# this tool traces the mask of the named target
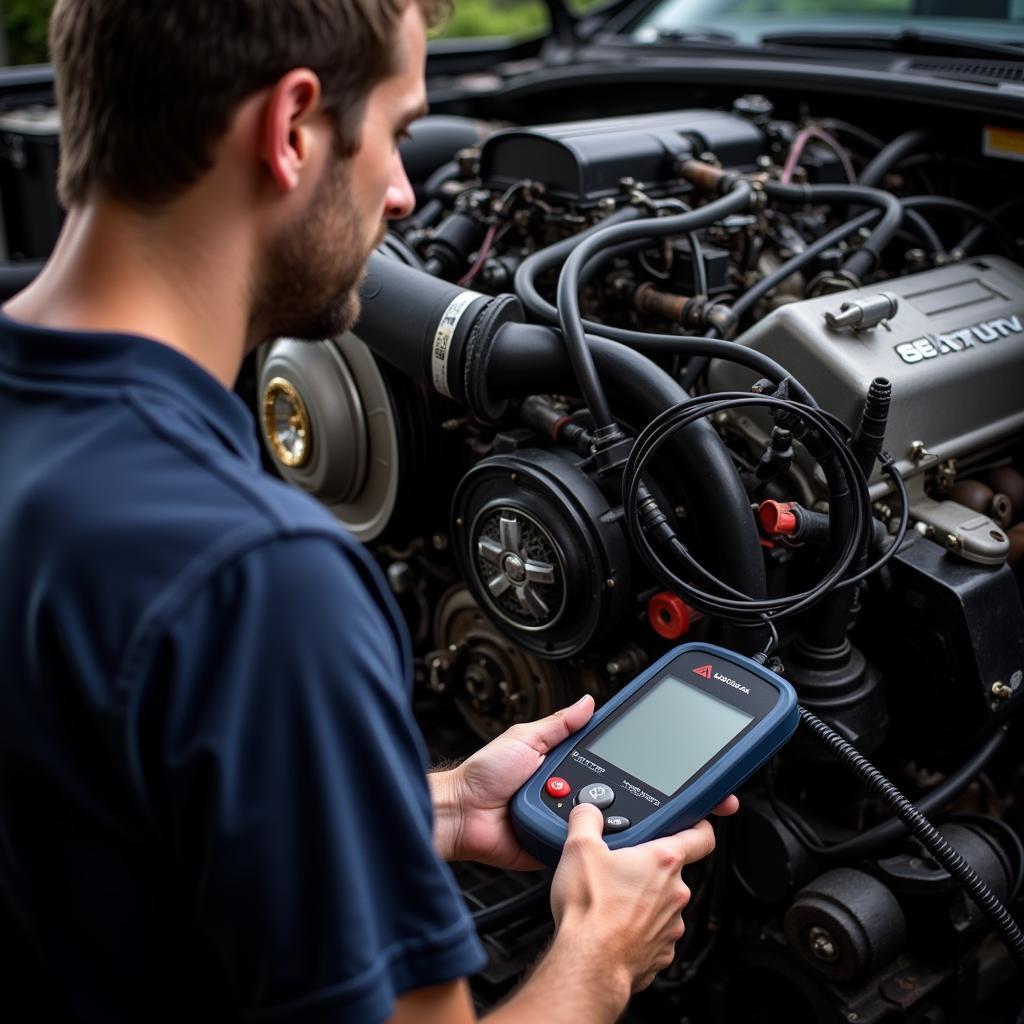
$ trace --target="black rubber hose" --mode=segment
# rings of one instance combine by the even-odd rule
[[[975,225],[968,231],[954,248],[959,249],[965,253],[969,253],[984,234],[993,219],[998,224],[998,218],[1014,207],[1024,202],[1024,196],[1016,196],[1001,203],[988,212],[988,218],[992,219]]]
[[[425,181],[423,187],[424,194],[430,198],[434,198],[447,181],[458,179],[460,173],[459,164],[453,160],[437,168]]]
[[[479,144],[490,129],[488,125],[476,119],[460,116],[429,114],[414,121],[408,128],[408,137],[399,142],[399,153],[409,178],[414,184],[422,182],[455,153],[461,149]]]
[[[641,208],[634,206],[625,206],[613,212],[601,221],[585,230],[535,252],[521,262],[516,270],[513,282],[513,290],[525,308],[542,318],[557,323],[557,310],[540,296],[535,283],[541,274],[563,264],[573,250],[582,240],[610,226],[636,220],[642,216]]]
[[[875,187],[886,174],[907,157],[923,149],[930,141],[930,133],[923,129],[913,129],[898,136],[887,144],[863,169],[858,179],[858,184],[869,187]]]
[[[777,287],[786,279],[812,262],[820,254],[856,232],[878,220],[880,216],[879,211],[868,211],[840,225],[809,245],[802,251],[794,255],[773,272],[760,280],[740,296],[732,305],[733,313],[741,319],[758,301]]]
[[[961,795],[992,760],[1001,748],[1006,736],[1006,729],[999,729],[980,746],[962,766],[948,775],[945,780],[918,800],[917,807],[924,815],[937,812]],[[904,836],[908,830],[907,824],[898,817],[894,817],[848,839],[826,846],[813,852],[824,860],[831,861],[839,860],[850,861],[864,857]]]
[[[708,547],[722,579],[752,598],[761,599],[766,595],[766,579],[760,542],[748,497],[727,450],[714,428],[705,420],[700,420],[671,440],[670,451],[675,469],[690,493],[709,495],[709,501],[693,502],[690,512],[695,528]],[[540,325],[510,324],[503,327],[491,345],[482,369],[489,394],[494,398],[513,398],[545,391],[560,393],[573,390],[576,382],[564,345],[554,330]],[[598,369],[613,398],[614,409],[630,424],[644,425],[660,413],[689,399],[670,375],[641,354],[610,341],[587,335],[586,340]],[[760,626],[744,627],[734,634],[742,652],[751,653],[763,646],[764,631]]]
[[[1002,225],[990,214],[974,205],[955,198],[943,196],[921,195],[906,197],[900,200],[906,210],[915,210],[925,208],[941,209],[960,214],[980,222],[996,236],[1010,255],[1016,255],[1017,246],[1015,241]]]
[[[896,233],[903,218],[903,209],[899,199],[890,193],[857,185],[825,185],[805,186],[785,185],[770,181],[764,184],[765,193],[772,201],[795,204],[830,203],[876,207],[882,209],[882,217],[868,238],[846,260],[842,269],[860,280],[878,265],[882,251]]]
[[[943,252],[944,247],[940,238],[931,225],[914,209],[908,207],[905,201],[901,201],[904,208],[904,218],[933,254]]]
[[[1019,969],[1024,973],[1024,933],[1002,902],[955,849],[908,799],[849,743],[802,706],[799,711],[802,724],[871,791],[883,799],[912,834],[922,843],[932,856],[961,886],[999,933]]]
[[[563,336],[581,391],[599,429],[613,424],[613,419],[588,347],[579,307],[580,273],[587,261],[599,250],[638,239],[651,237],[658,238],[682,234],[702,228],[749,207],[752,194],[749,184],[739,179],[728,194],[696,210],[667,217],[646,218],[632,223],[617,224],[595,232],[577,243],[564,265],[558,281],[556,304]]]
[[[810,393],[778,363],[759,352],[716,339],[718,334],[712,328],[702,338],[634,331],[586,320],[582,324],[588,335],[615,341],[645,355],[657,357],[686,356],[692,360],[702,358],[718,358],[744,365],[776,384],[789,383],[790,392],[797,400],[812,406],[817,405]],[[523,306],[540,320],[557,323],[557,309],[541,296],[536,287],[536,277],[564,260],[578,236],[574,236],[534,254],[521,264],[515,276],[514,289]],[[607,259],[633,252],[648,245],[650,240],[645,238],[621,244],[596,253],[580,271],[580,283],[587,282]],[[810,248],[810,253],[783,276],[794,273],[824,249],[880,215],[873,210],[857,222],[851,222],[845,232],[834,232]],[[778,283],[774,275],[767,291]],[[751,306],[761,296],[759,292],[750,301]],[[612,214],[602,225],[606,225],[616,215]],[[634,208],[624,208],[619,214]]]
[[[791,257],[772,273],[764,277],[739,297],[731,307],[733,314],[738,321],[762,298],[776,288],[785,280],[812,262],[819,254],[880,217],[879,211],[869,211],[841,225]],[[709,361],[708,356],[700,355],[690,359],[680,380],[681,385],[689,391],[707,368]],[[792,395],[806,404],[816,404],[802,388],[796,389],[791,386]],[[759,369],[762,375],[776,383],[781,382]],[[709,331],[704,338],[713,338],[717,332]],[[735,363],[741,360],[729,356]],[[745,350],[742,345],[735,348]]]

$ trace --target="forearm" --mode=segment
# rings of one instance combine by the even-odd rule
[[[439,856],[446,861],[455,860],[461,837],[462,817],[461,797],[457,786],[454,768],[439,768],[430,770],[427,776],[434,810],[434,846]]]
[[[509,1000],[485,1017],[486,1024],[569,1024],[612,1024],[624,1011],[630,995],[630,980],[625,967],[616,965],[613,957],[604,955],[588,941],[588,929],[562,925],[549,950],[523,985]]]

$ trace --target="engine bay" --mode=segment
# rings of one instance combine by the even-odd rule
[[[768,96],[747,93],[726,104],[522,125],[450,114],[424,119],[407,157],[419,201],[415,214],[393,227],[371,262],[362,290],[363,315],[352,333],[331,342],[276,341],[258,360],[255,407],[273,469],[320,499],[376,555],[409,625],[417,660],[417,713],[435,758],[460,758],[513,724],[546,715],[589,692],[601,703],[676,644],[699,639],[776,658],[805,706],[875,762],[920,806],[1009,907],[1024,882],[1018,714],[1024,686],[1024,270],[1014,163],[944,145],[933,126],[879,136],[851,120],[779,110]],[[696,872],[677,962],[631,1004],[629,1021],[996,1021],[972,1013],[1005,990],[1013,968],[981,913],[882,803],[800,735],[741,792],[741,814],[717,825],[719,852]],[[463,866],[457,874],[493,957],[474,988],[480,1007],[497,1001],[547,941],[546,881]],[[860,467],[863,495],[836,466],[840,447]]]

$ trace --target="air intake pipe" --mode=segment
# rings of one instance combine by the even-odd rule
[[[471,409],[479,417],[490,420],[500,419],[507,407],[507,400],[492,401],[484,387],[467,388],[467,380],[477,357],[489,348],[502,327],[524,319],[520,301],[513,295],[488,296],[436,278],[376,252],[372,255],[360,290],[361,312],[355,331],[375,353],[414,380]]]

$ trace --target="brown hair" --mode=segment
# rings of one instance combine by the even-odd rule
[[[409,2],[416,2],[432,25],[448,10],[448,0],[58,0],[50,22],[50,42],[61,121],[60,198],[66,207],[82,202],[95,188],[121,200],[150,205],[168,201],[191,185],[211,166],[213,148],[240,102],[296,67],[309,67],[320,76],[324,105],[334,116],[340,151],[349,156],[357,149],[365,101],[375,84],[395,71],[397,25]]]

